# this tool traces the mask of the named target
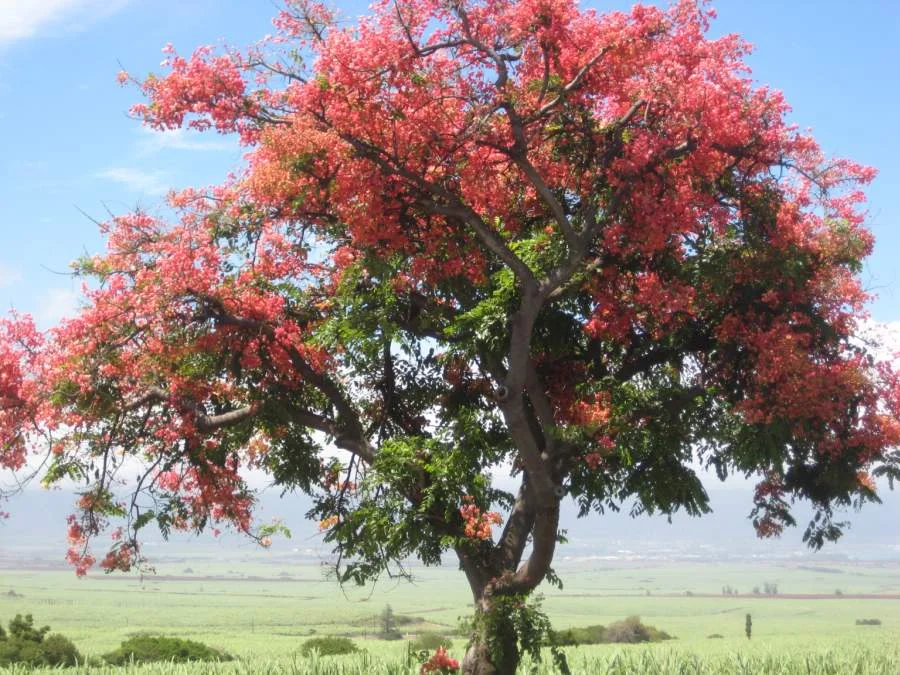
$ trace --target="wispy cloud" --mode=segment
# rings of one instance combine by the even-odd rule
[[[131,0],[0,0],[0,45],[38,36],[49,30],[62,29],[67,31],[82,30],[95,21],[112,14]]]
[[[233,150],[237,147],[236,143],[221,136],[191,131],[181,128],[163,131],[158,131],[145,127],[140,127],[140,137],[135,146],[139,155],[147,155],[168,150],[199,151],[222,151]]]
[[[130,167],[113,167],[100,172],[96,175],[124,186],[128,189],[141,194],[158,196],[166,194],[170,186],[166,179],[166,173],[158,171],[147,171]]]
[[[19,270],[4,264],[0,262],[0,288],[7,288],[16,284],[22,279],[21,273]]]
[[[57,288],[48,288],[40,299],[38,307],[34,314],[39,327],[48,328],[59,323],[61,319],[73,316],[77,309],[80,296],[76,291],[70,288]]]

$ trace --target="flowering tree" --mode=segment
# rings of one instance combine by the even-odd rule
[[[279,485],[314,495],[313,516],[337,551],[341,580],[367,581],[409,557],[434,565],[452,550],[469,582],[476,604],[473,640],[462,667],[466,673],[513,673],[521,652],[539,641],[525,598],[552,573],[561,499],[574,498],[584,515],[632,503],[632,513],[710,510],[696,467],[759,477],[751,517],[761,537],[793,524],[790,503],[804,497],[817,510],[803,537],[814,548],[841,535],[832,507],[877,500],[873,477],[899,475],[900,385],[890,366],[874,361],[853,337],[867,297],[856,276],[873,243],[863,224],[861,191],[875,172],[846,160],[825,158],[813,139],[784,122],[787,106],[779,93],[753,86],[743,59],[749,48],[739,37],[706,38],[710,9],[688,0],[665,11],[637,5],[629,14],[581,12],[571,0],[383,0],[354,28],[341,28],[323,6],[292,0],[275,20],[277,35],[246,53],[201,48],[186,58],[167,48],[167,74],[138,82],[147,100],[132,111],[153,129],[186,127],[238,134],[247,151],[247,167],[220,186],[170,194],[174,223],[138,211],[104,224],[109,251],[75,264],[89,280],[81,313],[42,336],[25,317],[13,317],[0,328],[0,465],[24,471],[29,450],[48,452],[44,481],[75,478],[85,485],[69,527],[70,559],[81,574],[95,562],[88,544],[109,527],[114,543],[99,564],[110,571],[140,562],[139,530],[154,521],[160,528],[198,530],[224,522],[265,542],[266,531],[252,530],[253,497],[240,471],[263,468]],[[520,482],[515,494],[500,489],[491,479],[508,472]]]

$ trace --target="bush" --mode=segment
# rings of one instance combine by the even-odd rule
[[[594,625],[583,627],[575,627],[560,631],[551,632],[550,644],[554,646],[567,646],[610,643],[625,643],[654,642],[672,639],[670,635],[654,627],[643,624],[637,616],[631,616],[622,621],[617,622],[605,627],[601,625]]]
[[[875,626],[881,625],[881,619],[856,619],[856,625],[860,625]]]
[[[102,657],[108,663],[114,665],[125,665],[132,661],[136,663],[163,662],[161,661],[179,663],[197,661],[229,661],[233,658],[225,653],[198,642],[171,637],[147,635],[136,635],[121,643],[120,647]]]
[[[310,639],[303,643],[300,651],[303,656],[309,656],[313,651],[317,651],[322,656],[351,654],[359,650],[354,642],[348,638],[335,636],[325,636]]]
[[[631,616],[622,621],[616,622],[610,625],[606,630],[604,634],[604,641],[614,643],[629,643],[650,642],[650,633],[646,626],[641,623],[639,618],[635,616]]]
[[[605,627],[601,625],[593,625],[584,627],[574,627],[561,631],[555,631],[551,633],[550,641],[553,646],[569,646],[591,644],[599,644],[604,642]]]
[[[51,634],[46,636],[42,644],[43,657],[45,664],[53,666],[74,666],[83,661],[82,657],[71,640],[60,634]]]
[[[34,628],[32,615],[23,616],[17,615],[9,624],[8,635],[0,626],[0,666],[19,664],[30,666],[73,666],[84,660],[70,639],[58,634],[48,635],[49,625],[38,629]]]
[[[624,643],[657,642],[672,639],[671,635],[654,627],[643,624],[638,616],[632,616],[608,626],[604,634],[604,642],[611,643]]]
[[[707,636],[707,639],[724,639],[724,636],[721,634],[715,633]]]
[[[450,647],[452,640],[445,636],[434,633],[421,633],[418,638],[410,643],[409,649],[416,652],[421,651],[433,652],[440,647]]]

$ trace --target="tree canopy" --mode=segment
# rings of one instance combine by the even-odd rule
[[[73,478],[84,484],[69,530],[69,559],[81,574],[96,562],[88,544],[109,528],[113,541],[100,566],[124,571],[141,560],[139,530],[155,522],[164,532],[230,525],[265,542],[275,526],[256,530],[245,469],[263,469],[277,485],[314,496],[313,516],[338,554],[341,579],[365,582],[410,557],[435,565],[451,550],[458,557],[484,617],[505,598],[522,598],[552,573],[561,499],[575,499],[583,515],[629,505],[633,512],[709,511],[698,468],[758,477],[751,518],[761,536],[774,536],[793,523],[792,501],[805,498],[817,509],[803,536],[814,548],[841,535],[833,508],[877,500],[875,478],[900,474],[900,380],[889,364],[876,361],[856,337],[867,297],[857,275],[874,242],[864,225],[864,187],[875,170],[824,155],[813,138],[784,120],[789,107],[780,93],[754,85],[744,59],[750,48],[739,36],[706,37],[712,12],[705,3],[682,0],[667,10],[637,5],[629,13],[581,11],[572,0],[384,0],[351,27],[319,3],[290,0],[275,19],[276,33],[248,51],[202,47],[186,58],[167,46],[164,74],[139,81],[122,72],[147,98],[132,111],[153,129],[191,128],[238,135],[247,152],[246,166],[219,185],[170,193],[171,218],[137,211],[103,223],[109,249],[74,263],[88,282],[79,314],[43,334],[23,315],[0,323],[0,465],[25,471],[29,452],[48,453],[44,482]],[[513,672],[522,640],[515,626],[486,623],[495,633],[478,639],[463,667],[469,672]],[[494,477],[511,473],[521,483],[516,494],[499,488]]]

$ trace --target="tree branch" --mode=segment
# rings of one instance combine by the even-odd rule
[[[235,426],[251,418],[258,411],[259,405],[248,405],[237,409],[211,416],[203,414],[197,415],[195,422],[196,428],[202,432],[208,432],[230,427]]]
[[[542,106],[528,121],[535,121],[545,116],[564,100],[567,95],[580,86],[589,71],[602,59],[604,55],[610,51],[611,46],[606,46],[586,63],[567,84],[562,87],[557,96],[547,103]]]
[[[527,474],[523,472],[523,479],[514,504],[507,519],[496,549],[500,569],[514,570],[518,567],[525,549],[527,541],[535,522],[535,514],[531,503],[534,499],[528,493]]]

